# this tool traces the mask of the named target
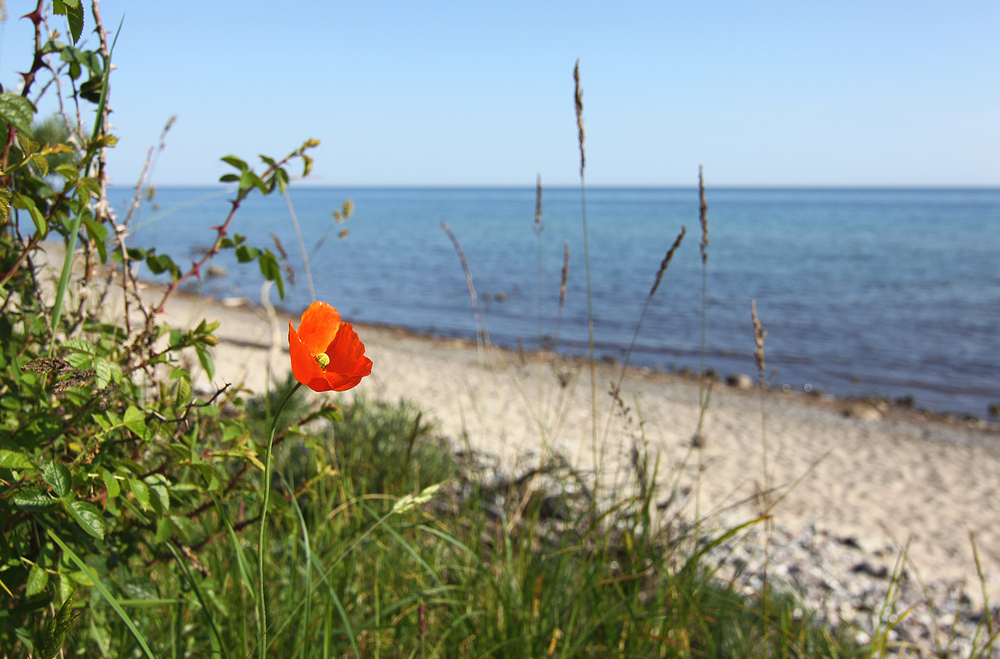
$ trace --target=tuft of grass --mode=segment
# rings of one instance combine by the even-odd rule
[[[264,570],[269,606],[268,657],[595,657],[858,657],[866,654],[844,634],[815,624],[792,598],[778,593],[745,595],[737,584],[717,580],[707,553],[754,522],[703,540],[692,553],[674,532],[652,528],[648,511],[655,503],[651,489],[641,490],[598,515],[583,480],[559,456],[513,479],[490,478],[481,460],[459,461],[439,440],[421,412],[406,402],[391,404],[360,398],[342,402],[342,420],[290,431],[275,453],[274,470],[278,482],[270,511]],[[242,575],[234,543],[243,551],[254,547],[244,509],[237,503],[205,518],[197,532],[213,538],[199,549],[194,564],[182,549],[175,559],[134,566],[135,582],[108,584],[139,633],[135,636],[99,596],[84,611],[81,632],[68,641],[67,652],[121,656],[139,652],[135,638],[144,638],[152,656],[245,656],[255,651],[254,588]],[[248,415],[259,415],[260,401],[248,406]]]

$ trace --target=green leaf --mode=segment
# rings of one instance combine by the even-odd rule
[[[43,488],[37,487],[33,487],[25,490],[13,496],[13,501],[20,509],[32,512],[42,512],[50,509],[55,505],[55,501]]]
[[[99,509],[94,505],[84,501],[77,500],[70,502],[64,502],[64,507],[70,515],[89,535],[99,539],[103,539],[105,532],[105,522]]]
[[[239,262],[244,263],[249,262],[257,258],[260,253],[260,250],[246,245],[241,245],[236,248],[236,255]]]
[[[81,97],[90,102],[95,104],[99,103],[104,82],[104,75],[93,75],[85,82],[80,85],[79,92]]]
[[[229,173],[231,174],[225,174],[221,176],[219,180],[226,183],[231,182],[236,182],[240,180],[240,178],[238,175]]]
[[[72,38],[74,43],[78,42],[82,34],[84,22],[84,14],[82,5],[78,3],[73,6],[74,0],[64,0],[67,10],[67,18]]]
[[[43,591],[47,585],[48,579],[48,573],[39,563],[35,563],[31,569],[26,584],[26,596],[29,598]]]
[[[168,513],[170,504],[166,478],[158,474],[148,477],[146,482],[154,496],[150,502],[154,510],[161,515]]]
[[[43,479],[53,490],[60,498],[65,497],[69,494],[71,487],[72,479],[69,469],[64,465],[55,461],[51,461],[43,467],[42,475]]]
[[[81,193],[85,191],[89,193],[91,196],[100,197],[101,191],[100,181],[93,177],[80,178],[77,184],[77,188]]]
[[[252,187],[257,187],[265,196],[268,192],[268,191],[266,186],[256,173],[251,170],[242,172],[239,183],[239,188],[242,190],[248,189]]]
[[[132,492],[141,508],[145,511],[150,509],[150,494],[148,486],[141,480],[129,478],[127,481]]]
[[[284,289],[280,266],[275,256],[268,250],[259,255],[259,261],[261,272],[267,280],[274,281],[278,289],[279,295],[283,300],[284,296]]]
[[[104,468],[100,468],[100,473],[108,493],[108,497],[113,499],[119,496],[120,492],[120,486],[118,481],[111,472]]]
[[[162,517],[158,520],[156,533],[154,539],[154,543],[158,544],[170,539],[177,528],[171,519],[167,517]]]
[[[0,119],[23,133],[30,134],[32,121],[34,115],[36,110],[33,104],[25,98],[16,93],[8,92],[0,94]]]
[[[41,239],[46,238],[48,233],[48,226],[43,215],[41,213],[35,206],[31,206],[28,210],[38,233]]]
[[[206,346],[202,343],[196,343],[194,346],[200,362],[210,381],[214,378],[215,370],[214,362]]]
[[[190,379],[184,378],[178,382],[176,397],[179,404],[187,404],[191,399],[193,391],[191,386]]]
[[[14,193],[11,199],[14,207],[23,210],[27,210],[30,215],[38,233],[43,240],[48,234],[48,226],[44,216],[38,209],[34,200],[27,196],[20,193]]]
[[[0,449],[0,468],[15,469],[31,469],[33,465],[24,454],[5,449]]]
[[[246,162],[232,155],[228,155],[221,158],[221,160],[234,167],[242,172],[247,170],[248,166]]]
[[[107,263],[107,246],[106,241],[108,233],[107,228],[102,224],[95,222],[91,217],[83,217],[83,223],[86,228],[88,236],[96,245],[102,263]]]
[[[96,355],[96,349],[93,344],[86,340],[81,338],[72,338],[61,343],[62,347],[81,353],[93,356]]]
[[[73,593],[68,593],[55,616],[47,620],[40,634],[36,636],[32,655],[38,659],[55,659],[60,656],[65,640],[71,629],[76,616],[73,615]]]
[[[289,185],[289,177],[287,171],[283,168],[278,168],[274,173],[273,178],[277,181],[280,192],[284,193]]]
[[[10,218],[11,212],[10,204],[11,200],[11,194],[10,190],[4,189],[0,189],[0,220],[6,221]]]
[[[70,164],[60,164],[54,168],[54,171],[70,181],[74,180],[80,175],[76,167]]]
[[[135,434],[145,439],[148,432],[145,421],[145,415],[133,405],[130,405],[125,412],[123,418],[124,425]]]
[[[105,389],[111,381],[112,373],[112,364],[106,360],[101,358],[94,358],[93,364],[96,375],[96,385],[99,390]]]

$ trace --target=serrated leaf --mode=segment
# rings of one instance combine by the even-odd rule
[[[112,473],[105,468],[101,468],[100,473],[105,486],[108,493],[108,497],[113,499],[119,496],[120,492],[120,486],[118,481]]]
[[[39,563],[35,563],[30,570],[26,585],[26,596],[29,598],[41,592],[46,588],[48,581],[48,573]]]
[[[262,193],[266,194],[266,188],[260,178],[251,170],[242,171],[239,182],[239,186],[240,190],[245,190],[255,186],[259,188]]]
[[[35,487],[23,491],[16,494],[12,497],[15,504],[20,509],[33,512],[38,512],[51,509],[56,502],[43,488]]]
[[[31,206],[28,211],[36,228],[36,230],[42,240],[48,235],[48,225],[44,217],[37,207]]]
[[[221,158],[221,160],[234,167],[242,172],[247,170],[248,166],[246,162],[232,155],[228,155]]]
[[[0,119],[23,133],[30,134],[32,121],[36,110],[34,106],[30,101],[16,93],[8,92],[0,94]]]
[[[94,505],[84,501],[77,500],[70,502],[64,502],[64,506],[72,518],[90,535],[96,538],[100,539],[104,538],[106,524],[99,509]]]
[[[96,349],[93,344],[86,340],[81,338],[73,338],[62,342],[61,346],[74,351],[91,355],[96,355]]]
[[[286,170],[283,168],[278,168],[274,173],[273,177],[277,182],[280,192],[284,193],[288,187],[289,181],[289,177]]]
[[[9,220],[11,213],[11,192],[6,189],[0,189],[0,220]]]
[[[44,467],[42,471],[43,480],[47,483],[60,498],[65,497],[70,493],[72,481],[71,475],[69,469],[64,465],[55,461],[50,461]]]
[[[88,237],[96,243],[102,263],[107,263],[107,247],[106,242],[108,234],[108,229],[102,224],[97,222],[92,218],[88,216],[83,216],[82,221],[87,231]]]
[[[103,415],[95,414],[91,416],[101,427],[102,429],[106,431],[110,429],[111,425]]]
[[[167,517],[161,517],[157,523],[156,533],[154,539],[154,543],[158,544],[166,541],[170,539],[177,528],[171,519]]]
[[[127,481],[131,490],[142,510],[146,511],[150,509],[150,494],[148,486],[141,480],[129,478]]]
[[[181,379],[178,384],[177,391],[177,402],[180,404],[187,404],[191,399],[193,390],[189,379]]]
[[[54,171],[62,176],[69,181],[74,180],[80,175],[76,167],[67,163],[66,163],[55,166]]]
[[[40,175],[44,177],[48,175],[49,166],[48,161],[43,155],[36,155],[31,157],[31,162],[38,170]]]
[[[200,362],[210,381],[214,378],[215,370],[214,362],[206,346],[201,343],[194,344],[194,346]]]
[[[0,468],[13,469],[31,469],[33,466],[26,455],[5,449],[0,449]]]
[[[83,192],[85,191],[96,197],[99,197],[101,193],[101,186],[97,179],[93,177],[87,177],[81,178],[77,181],[77,189]]]
[[[133,405],[129,405],[123,416],[123,423],[127,428],[140,437],[146,438],[147,429],[145,421],[145,415]]]
[[[84,22],[84,14],[82,5],[77,4],[73,7],[72,0],[63,0],[67,6],[67,19],[74,44],[78,42],[82,34]]]
[[[112,362],[105,362],[109,365],[111,381],[115,383],[121,383],[124,376],[120,366],[116,363]]]
[[[90,368],[93,358],[87,354],[77,353],[76,352],[66,355],[66,359],[74,368],[84,370]]]
[[[147,478],[147,484],[152,492],[155,496],[151,498],[151,504],[158,514],[164,515],[169,511],[170,503],[168,487],[168,482],[163,475],[157,474]]]
[[[110,382],[111,378],[111,364],[106,360],[100,358],[96,358],[92,361],[96,376],[96,386],[100,391],[106,388]]]

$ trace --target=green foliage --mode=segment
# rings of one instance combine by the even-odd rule
[[[158,316],[168,296],[220,249],[242,249],[283,292],[282,273],[273,254],[226,235],[241,203],[252,193],[269,194],[287,187],[289,162],[301,158],[307,171],[311,162],[305,152],[319,143],[311,139],[281,160],[262,157],[267,169],[258,175],[243,164],[230,214],[215,228],[216,243],[203,260],[184,269],[169,256],[141,246],[125,247],[129,218],[114,218],[106,198],[104,150],[115,147],[116,137],[105,131],[111,52],[99,29],[96,48],[78,47],[85,19],[81,0],[55,0],[53,13],[67,16],[73,41],[45,40],[42,14],[30,14],[41,48],[33,56],[21,93],[0,92],[0,130],[6,145],[0,152],[0,447],[0,648],[18,655],[56,656],[70,640],[85,654],[102,655],[120,641],[132,651],[154,657],[147,636],[134,622],[135,610],[162,600],[144,565],[184,561],[182,590],[209,601],[185,563],[198,561],[195,550],[243,527],[218,511],[255,503],[260,436],[252,436],[235,391],[221,390],[199,398],[184,359],[194,357],[211,380],[214,373],[215,324],[203,323],[189,330],[167,329]],[[35,107],[28,99],[34,85],[51,94],[59,87],[40,78],[59,75],[80,114],[37,121]],[[136,279],[125,275],[137,259],[171,280],[158,304],[142,303]],[[60,280],[53,293],[44,283],[51,275],[38,267],[42,248],[51,255],[59,251],[43,242],[61,240],[66,254]],[[83,615],[85,632],[73,631],[74,620]],[[108,634],[117,623],[125,636]],[[90,134],[72,127],[94,125]]]

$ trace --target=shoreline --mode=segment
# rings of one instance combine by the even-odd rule
[[[805,391],[792,387],[784,390],[783,386],[764,386],[766,395],[795,399],[802,402],[840,411],[846,416],[857,416],[869,420],[885,418],[961,426],[996,434],[1000,441],[1000,416],[977,415],[973,413],[936,409],[903,402],[901,398],[872,394],[853,396],[844,396],[830,393],[821,388]],[[450,336],[419,329],[387,323],[369,322],[356,323],[345,317],[354,327],[393,332],[401,336],[441,343],[476,347],[476,339],[464,336]],[[696,371],[689,367],[660,369],[642,365],[630,365],[627,369],[628,377],[643,377],[666,383],[690,382],[697,386],[700,379]],[[491,344],[492,349],[523,360],[563,361],[579,364],[588,364],[590,359],[586,355],[522,349],[498,344]],[[715,386],[735,390],[758,391],[758,380],[750,374],[735,372],[722,374],[710,365],[706,365],[707,374],[716,376]],[[259,305],[248,297],[203,295],[187,288],[181,288],[173,294],[209,299],[224,307],[236,309],[243,308],[251,309]],[[598,357],[598,363],[621,369],[621,360],[615,357]],[[297,321],[301,313],[278,309],[276,313],[286,321]],[[146,286],[163,289],[161,283],[145,281]]]

